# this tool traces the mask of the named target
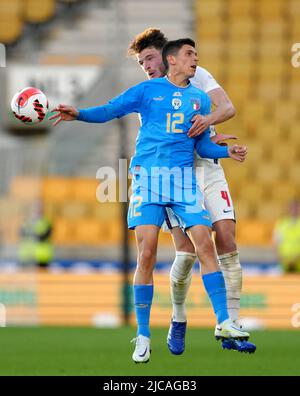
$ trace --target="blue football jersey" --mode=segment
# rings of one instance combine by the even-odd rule
[[[193,167],[194,157],[194,148],[202,157],[215,158],[228,157],[227,148],[218,146],[210,142],[209,129],[197,138],[189,138],[187,134],[192,124],[191,120],[195,114],[205,115],[210,113],[211,101],[207,94],[190,84],[185,87],[179,87],[170,82],[167,77],[163,77],[143,82],[131,88],[102,106],[88,109],[80,110],[78,120],[90,122],[105,122],[135,112],[140,114],[141,125],[137,136],[135,153],[131,161],[131,169],[137,166],[143,167],[149,173],[153,167],[182,168]],[[201,151],[206,148],[206,152]]]

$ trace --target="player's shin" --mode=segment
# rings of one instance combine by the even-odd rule
[[[170,275],[170,279],[171,297],[173,308],[173,312],[172,317],[174,322],[185,322],[186,320],[185,300],[191,283],[192,275],[192,268],[196,260],[196,255],[188,252],[177,251],[176,256],[171,268]]]
[[[153,298],[153,285],[134,285],[134,300],[136,316],[137,324],[138,325],[137,332],[137,336],[141,335],[146,337],[150,337],[150,326],[149,328],[150,314],[151,306]]]
[[[218,271],[217,272],[213,272],[202,275],[203,282],[207,293],[209,297],[213,307],[218,323],[221,323],[230,318],[227,310],[226,291],[224,278],[222,272]]]
[[[240,299],[242,287],[242,270],[239,258],[239,253],[236,251],[224,254],[219,256],[219,262],[225,281],[227,296],[227,304],[229,316],[232,321],[237,321],[239,316],[240,304]]]

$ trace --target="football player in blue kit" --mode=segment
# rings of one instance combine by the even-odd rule
[[[230,157],[238,161],[244,161],[248,150],[243,146],[221,147],[210,141],[209,129],[195,138],[190,138],[187,133],[192,125],[191,121],[195,114],[209,114],[211,105],[209,96],[189,83],[189,79],[194,76],[198,60],[194,42],[190,39],[179,39],[167,43],[163,50],[163,58],[167,71],[166,77],[143,82],[131,88],[102,106],[79,110],[72,106],[60,105],[53,110],[59,112],[49,119],[56,119],[54,126],[63,120],[68,121],[76,120],[88,122],[101,123],[135,112],[140,114],[141,125],[137,136],[135,153],[131,160],[130,171],[133,175],[132,194],[128,216],[128,227],[135,230],[138,253],[138,259],[134,279],[134,300],[137,323],[136,345],[132,358],[137,363],[149,362],[150,356],[150,328],[149,323],[151,306],[153,297],[153,270],[155,265],[159,230],[165,218],[166,207],[172,208],[175,214],[179,216],[187,233],[194,244],[196,253],[201,263],[202,279],[216,316],[218,334],[220,338],[246,339],[250,335],[237,326],[229,317],[226,300],[226,292],[224,278],[220,270],[211,236],[211,220],[209,214],[202,204],[203,197],[197,184],[193,166],[195,149],[202,158],[225,158]],[[167,184],[170,188],[164,189]]]

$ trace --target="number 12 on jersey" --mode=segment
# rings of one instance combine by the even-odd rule
[[[166,127],[167,133],[182,133],[184,132],[183,129],[177,127],[180,125],[184,123],[184,113],[177,113],[171,114],[173,113],[167,113],[167,123]]]

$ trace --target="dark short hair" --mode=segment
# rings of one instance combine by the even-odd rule
[[[138,54],[148,47],[153,47],[159,50],[163,50],[162,49],[168,41],[164,34],[157,28],[148,28],[142,32],[137,35],[131,42],[128,49],[128,55],[134,55]]]
[[[189,45],[195,48],[195,43],[192,39],[188,38],[181,38],[183,39],[174,40],[167,42],[165,46],[163,47],[162,56],[163,62],[167,70],[169,67],[169,65],[167,60],[167,56],[170,55],[176,55],[181,48],[185,45]]]

